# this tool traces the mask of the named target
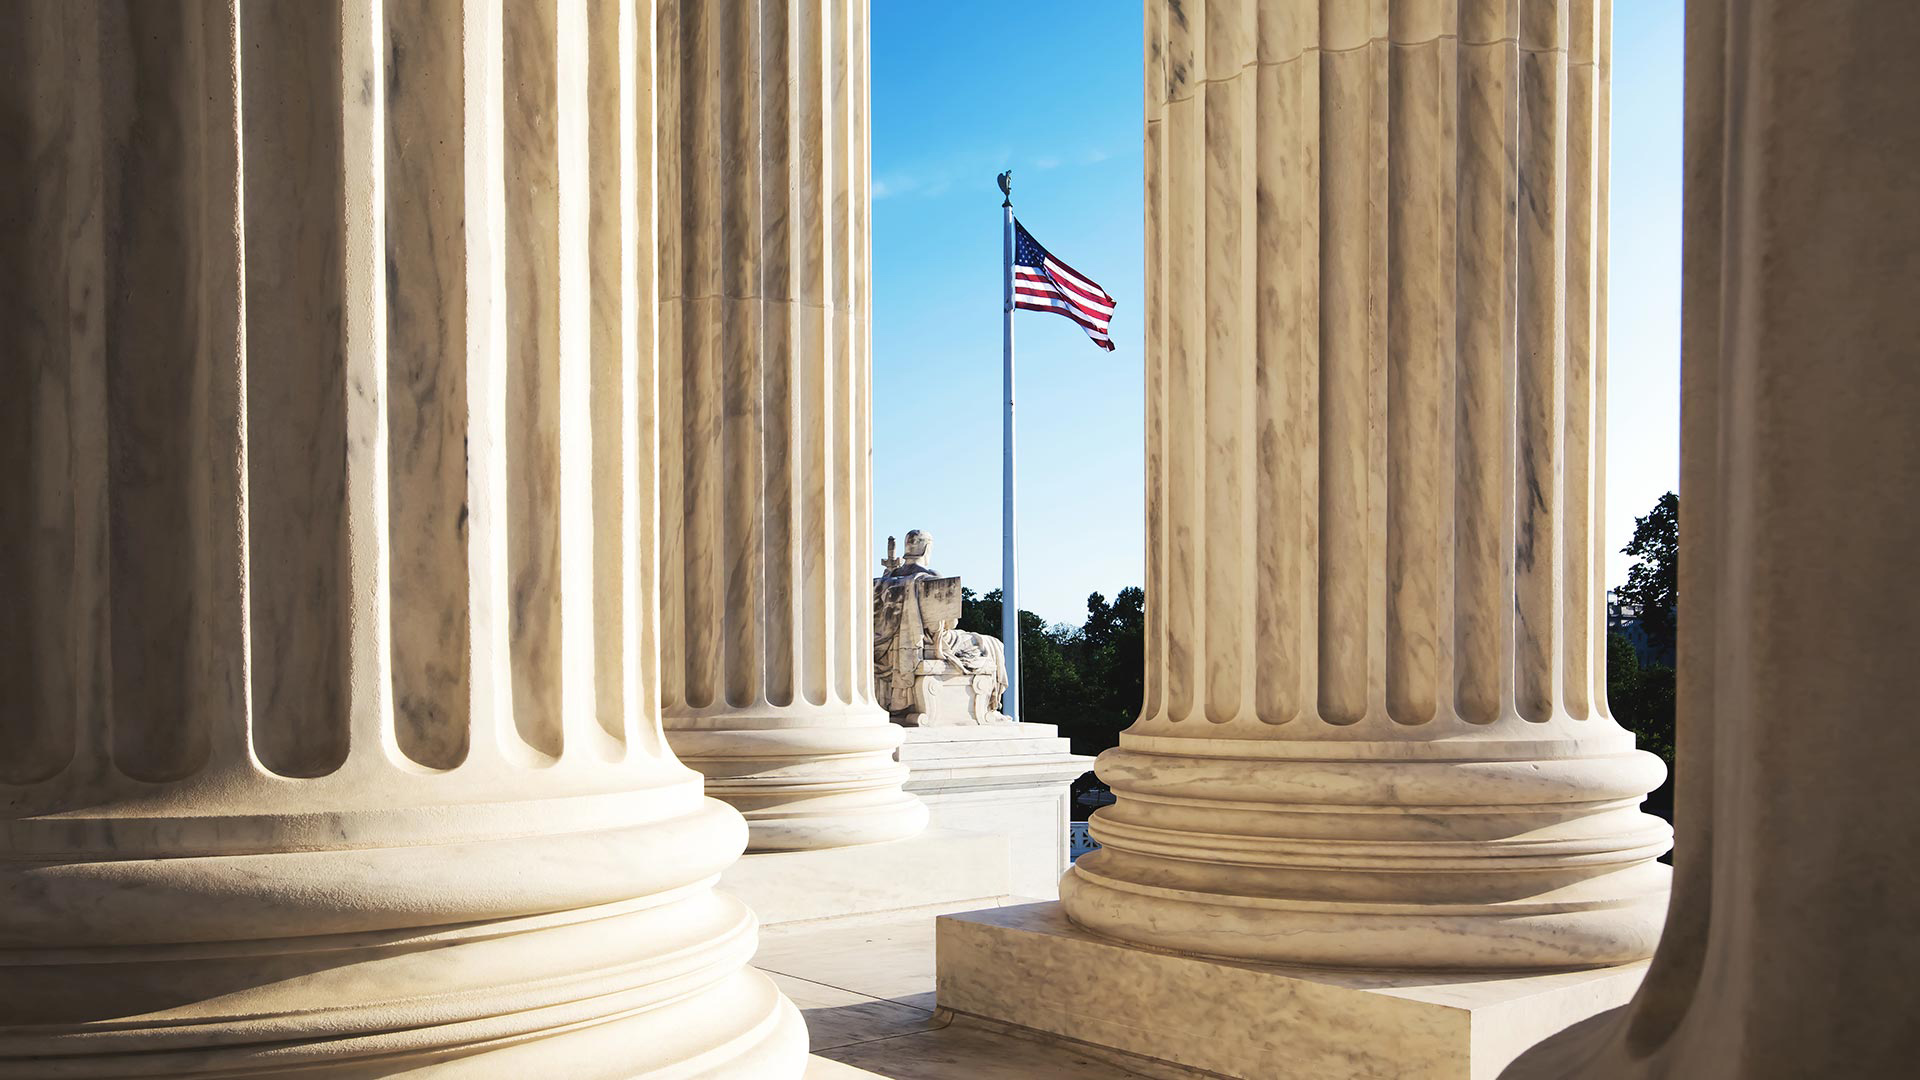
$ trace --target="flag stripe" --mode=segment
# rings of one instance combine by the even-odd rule
[[[1053,256],[1016,220],[1013,266],[1009,268],[1013,279],[1014,305],[1017,309],[1051,312],[1065,316],[1078,324],[1099,347],[1111,352],[1115,347],[1109,334],[1109,325],[1116,302],[1103,288]]]
[[[1070,281],[1056,277],[1053,281],[1065,291],[1071,293],[1092,305],[1110,309],[1114,307],[1114,303],[1111,297],[1079,288]]]
[[[1056,299],[1040,299],[1028,297],[1018,297],[1015,302],[1016,307],[1046,311],[1055,311],[1088,325],[1093,328],[1105,331],[1099,320],[1091,318],[1071,307],[1067,302]]]
[[[1064,316],[1079,324],[1091,334],[1105,337],[1108,329],[1106,324],[1083,315],[1063,301],[1055,300],[1048,301],[1022,298],[1016,300],[1015,306],[1022,309],[1056,313]]]
[[[1110,319],[1109,315],[1084,309],[1070,298],[1056,291],[1044,291],[1016,288],[1016,303],[1029,298],[1033,299],[1037,309],[1044,303],[1044,309],[1071,312],[1100,329],[1105,330]]]
[[[1087,307],[1103,310],[1110,310],[1115,306],[1111,300],[1088,295],[1078,290],[1067,288],[1061,288],[1059,283],[1021,271],[1016,274],[1016,285],[1025,285],[1069,295]]]
[[[1110,312],[1115,305],[1111,297],[1093,294],[1077,288],[1066,282],[1052,279],[1028,271],[1023,268],[1017,268],[1016,282],[1030,282],[1050,288],[1064,287],[1063,291],[1071,293],[1084,301],[1083,306],[1098,310],[1103,309]]]
[[[1104,327],[1056,301],[1049,303],[1025,300],[1016,300],[1016,308],[1061,314],[1081,325],[1097,341],[1104,343],[1110,340]]]
[[[1064,285],[1085,293],[1090,296],[1111,302],[1112,298],[1105,293],[1105,291],[1050,255],[1046,259],[1046,268],[1049,274]]]
[[[1069,295],[1062,294],[1057,290],[1039,289],[1016,284],[1015,292],[1017,296],[1047,297],[1065,301],[1084,313],[1088,318],[1103,322],[1110,320],[1111,312],[1091,307]]]

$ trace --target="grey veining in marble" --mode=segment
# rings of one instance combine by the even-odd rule
[[[1672,917],[1638,997],[1604,1022],[1541,1045],[1504,1075],[1512,1080],[1735,1076],[1774,1080],[1806,1076],[1899,1076],[1914,1071],[1920,1037],[1911,1021],[1913,974],[1920,961],[1915,850],[1920,852],[1920,748],[1910,726],[1920,632],[1912,553],[1920,528],[1920,366],[1914,355],[1920,336],[1920,210],[1912,179],[1920,170],[1920,8],[1700,0],[1687,5],[1683,303],[1676,858]]]
[[[875,701],[871,664],[869,253],[867,4],[810,0],[661,0],[659,224],[662,621],[661,682],[666,727],[676,754],[708,777],[707,791],[745,813],[754,851],[791,850],[892,840],[912,835],[927,823],[926,808],[900,788],[907,771],[892,758],[901,736]]]
[[[1146,35],[1147,673],[1143,713],[1096,766],[1119,800],[1091,820],[1100,847],[1061,881],[1062,905],[1081,924],[1120,939],[1221,956],[1334,965],[1501,968],[1625,963],[1651,953],[1664,915],[1668,827],[1636,808],[1664,771],[1605,711],[1602,395],[1605,177],[1607,6],[1602,0],[1306,5],[1276,0],[1169,0],[1149,4]]]
[[[746,824],[668,752],[657,730],[653,291],[652,182],[652,3],[151,3],[33,0],[0,11],[0,116],[6,117],[0,213],[32,226],[0,240],[0,468],[9,496],[0,527],[0,578],[9,594],[0,631],[0,1076],[426,1071],[457,1057],[488,1075],[604,1075],[608,1060],[644,1073],[694,1060],[747,1076],[800,1076],[807,1040],[800,1014],[749,962],[757,930],[746,906],[711,886],[745,846]],[[590,246],[590,222],[620,239],[612,252]]]

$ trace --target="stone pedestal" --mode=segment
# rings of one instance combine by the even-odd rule
[[[0,241],[0,408],[6,512],[0,530],[0,952],[0,1077],[135,1076],[799,1076],[807,1042],[797,1011],[753,968],[754,917],[711,885],[745,845],[746,826],[666,750],[657,715],[654,532],[651,218],[635,199],[650,177],[650,5],[460,4],[119,4],[69,0],[15,5],[0,16],[0,113],[22,124],[0,176],[0,217],[22,230]]]
[[[1070,864],[1069,826],[1072,783],[1092,768],[1093,758],[1071,754],[1068,742],[1052,724],[1000,723],[986,725],[907,729],[899,759],[911,769],[906,789],[927,803],[935,827],[993,833],[1006,839],[1012,861],[1012,894],[1037,899],[1056,899],[1060,877]]]
[[[938,1003],[942,1008],[1219,1075],[1277,1080],[1322,1080],[1333,1077],[1417,1077],[1423,1080],[1492,1080],[1522,1051],[1578,1022],[1629,1000],[1645,973],[1646,962],[1586,970],[1489,978],[1463,974],[1366,972],[1279,966],[1217,959],[1119,943],[1075,927],[1056,904],[1034,904],[942,917],[937,926]]]
[[[675,753],[707,776],[707,791],[745,814],[754,851],[821,848],[901,839],[925,827],[926,809],[900,788],[907,771],[892,759],[901,734],[874,700],[871,663],[870,533],[869,154],[866,4],[815,0],[661,0],[659,149],[663,610],[662,688],[665,720]]]

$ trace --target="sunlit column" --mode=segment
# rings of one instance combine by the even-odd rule
[[[1062,904],[1078,923],[1112,937],[1212,955],[1332,965],[1507,968],[1615,963],[1647,957],[1656,942],[1667,897],[1669,828],[1637,808],[1664,772],[1607,713],[1602,538],[1608,5],[1602,0],[1302,4],[1291,0],[1149,2],[1146,37],[1148,668],[1144,713],[1097,766],[1119,798],[1091,824],[1101,847],[1063,880]]]
[[[0,15],[0,115],[17,127],[0,140],[0,273],[0,467],[7,490],[0,530],[0,1076],[265,1074],[625,1077],[676,1069],[701,1075],[798,1076],[807,1048],[797,1011],[749,963],[754,917],[710,884],[744,847],[745,826],[667,751],[657,715],[652,1],[161,3],[41,0]]]
[[[925,826],[925,806],[901,790],[908,769],[893,759],[902,736],[873,697],[871,662],[869,240],[867,0],[661,0],[660,251],[663,597],[662,697],[674,751],[707,776],[707,791],[745,813],[753,850],[818,848],[904,838]]]

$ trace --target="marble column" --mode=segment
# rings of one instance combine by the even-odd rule
[[[1912,1018],[1913,974],[1919,964],[1920,745],[1908,720],[1919,685],[1920,599],[1912,565],[1920,524],[1920,306],[1920,212],[1912,180],[1920,168],[1920,9],[1904,5],[1810,5],[1769,0],[1694,0],[1687,5],[1679,690],[1676,878],[1671,920],[1638,997],[1612,1019],[1543,1044],[1506,1075],[1559,1078],[1893,1076],[1911,1073],[1920,1045]]]
[[[874,699],[871,668],[870,458],[868,25],[866,0],[662,0],[660,10],[660,263],[664,714],[674,751],[707,776],[707,791],[746,814],[752,850],[810,849],[898,839],[918,833],[928,819],[924,805],[901,789],[909,770],[893,758],[903,737]]]
[[[1307,3],[1290,0],[1159,0],[1148,4],[1146,43],[1148,667],[1144,713],[1096,767],[1119,798],[1090,827],[1101,847],[1062,881],[1062,906],[1080,926],[1123,940],[1222,957],[1335,966],[1508,969],[1616,964],[1651,954],[1667,903],[1669,827],[1637,809],[1665,772],[1607,713],[1603,574],[1605,185],[1608,12],[1605,0]]]
[[[744,847],[745,824],[668,751],[658,720],[651,0],[181,2],[38,0],[0,14],[0,357],[0,469],[7,491],[0,528],[0,921],[0,1077],[154,1075],[799,1076],[807,1043],[798,1013],[750,961],[755,918],[712,884]]]

